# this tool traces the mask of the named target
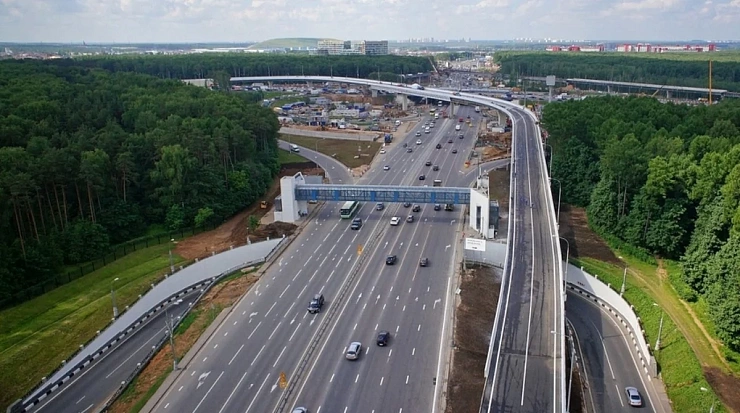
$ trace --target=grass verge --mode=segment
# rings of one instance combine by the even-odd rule
[[[278,151],[278,160],[280,165],[283,165],[293,163],[299,163],[306,162],[307,159],[296,154],[282,149]]]
[[[357,141],[340,139],[327,139],[293,135],[281,134],[281,139],[319,152],[333,157],[343,164],[350,168],[355,168],[364,165],[369,165],[382,145],[380,142]]]
[[[159,279],[169,266],[169,244],[162,244],[134,252],[108,265],[23,304],[0,312],[0,389],[0,405],[6,406],[25,394],[56,368],[82,345],[94,337],[97,331],[108,325],[112,316],[111,285],[115,285],[117,306],[121,311],[149,289],[151,284]],[[181,258],[173,255],[176,263],[182,262]]]
[[[717,397],[704,376],[699,359],[714,359],[712,350],[705,349],[697,354],[689,343],[687,337],[697,342],[703,341],[696,332],[685,335],[674,321],[674,314],[689,316],[682,307],[675,292],[667,291],[661,296],[656,296],[643,284],[656,276],[658,267],[643,263],[624,254],[620,253],[629,266],[630,272],[624,297],[634,308],[641,320],[649,343],[654,346],[657,339],[661,315],[664,308],[668,316],[664,320],[660,350],[655,354],[668,396],[672,402],[674,411],[684,413],[705,412]],[[572,260],[573,265],[583,266],[584,270],[591,274],[598,275],[599,279],[617,288],[621,287],[623,269],[614,265],[588,258]],[[721,406],[716,412],[725,411]],[[684,322],[683,318],[678,318],[680,324]],[[704,393],[702,387],[710,390]]]
[[[224,309],[233,305],[258,279],[255,268],[243,273],[239,271],[224,278],[210,290],[189,314],[180,324],[175,332],[174,341],[176,353],[180,358],[188,352]],[[149,363],[138,376],[108,410],[112,413],[135,413],[140,411],[159,388],[172,371],[172,355],[170,346],[166,345],[157,352]]]

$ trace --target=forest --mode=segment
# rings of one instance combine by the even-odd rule
[[[709,76],[709,60],[715,54],[679,53],[649,56],[638,56],[621,53],[538,52],[497,52],[494,56],[496,62],[501,66],[500,73],[516,78],[523,76],[534,76],[539,77],[554,75],[558,78],[583,78],[616,81],[707,88]],[[740,54],[735,54],[734,59],[726,55],[718,55],[712,66],[712,87],[734,91],[740,91]]]
[[[152,224],[161,224],[171,229],[217,223],[252,203],[266,191],[279,170],[277,142],[279,124],[271,110],[251,102],[254,98],[247,94],[227,94],[187,85],[179,81],[123,71],[112,72],[91,60],[82,66],[71,60],[0,62],[0,300],[53,276],[64,266],[97,258],[112,245],[143,235]],[[166,60],[155,60],[155,66],[166,72]],[[142,69],[135,64],[144,60],[131,59],[131,71]]]
[[[647,261],[660,257],[680,261],[683,272],[670,280],[682,298],[691,301],[704,297],[720,338],[735,351],[740,350],[740,130],[740,101],[727,99],[713,106],[693,106],[664,104],[650,98],[602,97],[546,105],[541,122],[548,131],[552,152],[552,176],[562,182],[562,202],[586,208],[590,226],[611,243]]]

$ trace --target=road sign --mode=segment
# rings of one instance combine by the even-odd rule
[[[479,251],[485,251],[486,249],[486,241],[484,240],[472,238],[465,238],[465,244],[464,249],[468,250]]]
[[[363,251],[363,247],[362,245],[358,245],[357,250],[357,254],[360,255],[361,255]]]
[[[287,383],[287,378],[284,372],[282,372],[280,373],[279,382],[279,386],[281,389],[285,389],[287,387],[288,381]]]

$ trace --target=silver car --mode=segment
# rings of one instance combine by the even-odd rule
[[[626,387],[625,392],[628,398],[629,404],[630,406],[637,407],[641,407],[643,404],[641,396],[639,392],[636,388],[632,387]]]
[[[362,346],[360,342],[352,342],[348,347],[346,352],[345,355],[346,359],[351,360],[357,360],[359,357],[362,351]]]
[[[292,410],[292,413],[308,413],[308,410],[306,408],[302,407],[297,407]]]

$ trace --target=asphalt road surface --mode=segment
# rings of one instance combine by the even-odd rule
[[[513,113],[514,133],[514,185],[511,191],[513,212],[509,225],[514,225],[513,238],[508,242],[511,249],[509,268],[504,277],[501,294],[503,314],[496,314],[500,324],[494,341],[488,380],[482,405],[482,412],[562,412],[562,400],[559,383],[562,379],[560,368],[562,349],[562,316],[559,304],[556,267],[560,259],[556,255],[557,238],[546,203],[547,190],[546,170],[538,151],[541,141],[533,121],[516,109]]]
[[[338,203],[328,203],[293,242],[291,246],[240,301],[155,407],[156,412],[272,412],[278,404],[282,392],[278,384],[281,372],[296,385],[287,407],[305,406],[312,412],[418,412],[431,410],[441,388],[433,383],[438,373],[441,350],[446,350],[441,339],[443,330],[450,334],[445,312],[450,291],[456,231],[462,217],[460,205],[453,212],[433,211],[433,205],[422,205],[422,210],[415,213],[399,204],[388,204],[379,212],[371,202],[363,204],[357,215],[365,223],[359,231],[350,230],[350,220],[340,220]],[[445,186],[459,186],[467,176],[463,164],[474,140],[472,128],[464,124],[465,139],[459,139],[453,127],[458,121],[439,119],[431,133],[414,136],[419,124],[406,139],[397,139],[358,183],[392,185],[430,185],[434,179],[442,179]],[[309,344],[334,305],[336,313],[329,323],[315,354],[298,378],[296,370]],[[360,360],[347,361],[343,353],[350,341],[361,341],[364,347]],[[308,314],[306,308],[311,297],[322,292],[327,302],[319,315]],[[388,347],[376,347],[375,340],[377,330],[388,330],[392,334]],[[390,217],[403,217],[415,215],[415,222],[389,226]],[[399,261],[394,265],[385,265],[385,256],[396,254]],[[471,108],[462,108],[458,116],[476,116]],[[429,257],[430,267],[419,268],[420,257]],[[441,167],[435,172],[423,163],[428,160]],[[343,301],[339,299],[339,291],[347,291]],[[403,143],[414,149],[407,153]],[[423,182],[418,179],[422,173],[427,177]],[[357,254],[361,245],[363,257]]]
[[[607,413],[625,411],[631,411],[624,389],[629,386],[637,388],[641,394],[644,404],[644,411],[660,413],[670,412],[670,408],[664,409],[654,387],[654,383],[638,364],[622,330],[614,319],[594,304],[587,301],[578,294],[569,293],[566,303],[566,316],[576,332],[576,349],[581,355],[585,369],[584,381],[588,383],[584,393],[586,406],[595,413]]]
[[[82,372],[66,382],[63,387],[53,393],[29,411],[35,412],[72,413],[81,412],[92,412],[103,406],[115,392],[123,381],[135,370],[136,366],[159,340],[167,335],[167,330],[165,326],[166,314],[173,318],[178,318],[187,310],[189,303],[196,299],[200,291],[196,290],[191,293],[182,297],[176,305],[170,305],[167,312],[161,311],[153,317],[136,332],[105,353],[92,364],[85,368]]]

